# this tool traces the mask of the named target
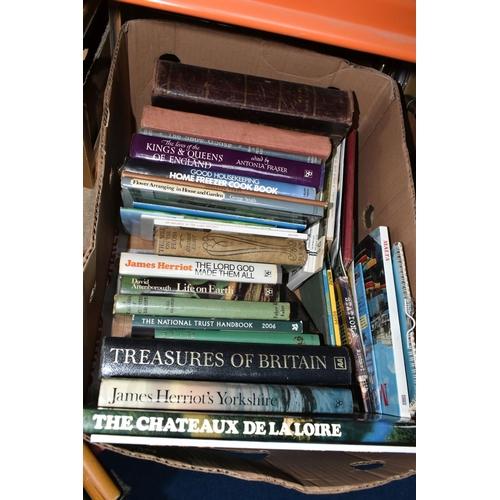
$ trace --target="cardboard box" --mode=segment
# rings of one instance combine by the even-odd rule
[[[84,255],[84,394],[92,361],[99,347],[100,317],[110,259],[116,258],[113,249],[120,197],[118,169],[127,153],[131,136],[139,123],[142,107],[149,103],[155,58],[165,54],[175,54],[182,62],[326,87],[332,86],[353,91],[356,99],[359,142],[359,178],[357,195],[358,241],[377,225],[388,225],[392,241],[402,241],[405,247],[412,290],[416,295],[415,270],[415,242],[416,232],[414,187],[409,153],[406,144],[403,111],[396,81],[373,69],[356,66],[331,56],[293,45],[239,33],[226,26],[212,26],[208,24],[190,24],[180,21],[133,20],[123,25],[112,63],[105,93],[103,116],[97,162],[94,218],[88,249]],[[416,455],[411,453],[378,453],[281,451],[263,452],[260,460],[248,460],[223,450],[167,447],[142,447],[105,445],[106,448],[179,467],[221,473],[245,479],[266,481],[308,493],[334,493],[372,487],[416,473]]]

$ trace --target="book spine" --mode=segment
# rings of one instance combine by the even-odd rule
[[[342,345],[342,341],[340,331],[339,312],[337,308],[337,302],[335,294],[335,289],[333,275],[331,268],[327,267],[326,273],[327,275],[328,289],[330,293],[330,304],[332,312],[332,317],[334,336],[334,341],[333,345]]]
[[[156,295],[135,295],[115,294],[112,314],[134,314],[166,316],[196,317],[233,318],[272,320],[290,320],[292,307],[289,302],[258,302],[230,301],[162,296]]]
[[[154,210],[160,210],[162,205],[170,214],[175,207],[189,213],[186,209],[191,209],[199,210],[201,206],[208,213],[224,213],[230,216],[239,215],[244,217],[265,218],[272,220],[276,224],[283,221],[295,224],[312,224],[321,218],[319,206],[312,207],[313,212],[319,212],[318,215],[303,214],[303,209],[294,210],[291,204],[281,206],[287,210],[273,209],[274,202],[252,205],[256,198],[252,196],[247,197],[228,193],[227,198],[223,192],[218,194],[212,190],[206,190],[199,188],[191,188],[174,184],[158,183],[123,177],[121,182],[122,186],[121,193],[124,206],[128,208],[145,208],[146,204]]]
[[[249,343],[272,344],[304,345],[317,346],[321,345],[320,336],[316,334],[306,334],[288,333],[253,331],[215,330],[202,330],[194,329],[188,330],[159,328],[154,330],[153,338],[166,339],[176,339],[181,340],[229,342]],[[132,337],[134,337],[134,331],[132,328]]]
[[[341,345],[336,343],[334,332],[334,327],[332,313],[331,300],[330,291],[328,283],[327,270],[325,264],[321,270],[323,291],[325,303],[326,315],[328,330],[329,341],[329,345]]]
[[[284,294],[283,286],[278,284],[244,283],[210,280],[204,280],[133,276],[119,276],[117,293],[122,294],[161,295],[191,298],[198,298],[228,300],[273,302],[283,300]]]
[[[414,302],[411,294],[407,272],[403,246],[401,242],[395,242],[391,248],[397,298],[403,349],[405,362],[409,399],[410,397],[410,410],[412,413],[416,411],[416,347],[414,333],[415,333]]]
[[[317,165],[263,155],[259,155],[205,145],[191,143],[136,133],[132,136],[129,152],[130,157],[165,163],[182,165],[193,168],[206,170],[217,168],[219,172],[273,180],[288,183],[293,183],[312,187],[319,190],[323,189],[324,173],[324,164]]]
[[[352,394],[348,388],[283,385],[252,383],[239,383],[207,381],[173,380],[160,380],[144,378],[102,378],[97,407],[162,410],[278,413],[339,414],[352,413],[353,407]]]
[[[208,169],[187,166],[169,163],[151,161],[146,159],[127,157],[124,162],[123,172],[130,174],[139,174],[168,179],[173,179],[211,186],[216,186],[224,188],[237,189],[252,192],[292,197],[309,200],[315,200],[317,191],[314,187],[262,178],[238,175],[234,172],[225,172],[215,167]]]
[[[364,347],[358,325],[354,303],[348,278],[345,276],[339,276],[335,278],[338,284],[342,298],[341,302],[343,318],[345,322],[348,344],[352,352],[354,363],[354,373],[360,389],[364,411],[370,413],[374,411],[371,400],[370,392],[368,371],[366,365],[366,359]]]
[[[254,154],[280,158],[312,164],[321,164],[325,159],[317,156],[308,156],[291,152],[275,150],[254,146],[250,146],[201,137],[190,136],[166,131],[149,128],[139,128],[138,134],[160,137],[172,140],[180,141],[234,150]]]
[[[195,105],[197,113],[219,116],[225,118],[285,128],[334,137],[344,137],[352,123],[354,108],[353,94],[349,91],[320,87],[206,68],[158,59],[155,69],[151,99],[151,104],[155,106],[188,111]]]
[[[343,204],[344,211],[342,219],[342,226],[341,243],[342,247],[341,252],[344,268],[348,269],[354,258],[354,248],[355,200],[356,178],[357,146],[357,131],[354,129],[348,133],[346,138],[345,161],[344,186],[343,193]]]
[[[322,216],[326,205],[322,202],[315,200],[307,200],[277,195],[269,195],[241,190],[212,187],[208,188],[201,184],[173,179],[168,179],[139,174],[129,174],[125,172],[122,175],[121,188],[132,190],[132,198],[134,191],[140,193],[143,197],[146,196],[150,199],[173,201],[177,200],[182,201],[191,198],[209,200],[220,205],[220,203],[249,207],[253,210],[272,210],[277,213],[288,212],[296,212],[303,215]]]
[[[279,228],[265,227],[253,225],[249,225],[202,220],[186,219],[177,217],[159,216],[153,216],[149,219],[152,220],[152,227],[158,226],[171,227],[176,227],[188,229],[196,229],[210,231],[235,233],[240,234],[249,234],[259,236],[268,236],[283,238],[288,238],[306,241],[308,240],[308,234]],[[153,240],[153,232],[148,239]]]
[[[171,317],[148,315],[133,315],[130,323],[130,327],[165,328],[171,329],[176,328],[182,328],[202,330],[222,330],[245,331],[276,332],[300,334],[305,333],[304,322],[300,321],[268,320],[262,320],[235,318],[229,320],[218,318],[199,318]]]
[[[268,263],[298,267],[305,263],[307,256],[305,242],[301,240],[280,238],[269,236],[248,235],[178,228],[158,227],[154,231],[153,242],[154,254],[161,255],[211,259],[211,258],[245,262]]]
[[[160,277],[191,279],[210,279],[251,283],[272,284],[280,284],[282,279],[281,266],[275,264],[257,263],[243,263],[225,260],[211,259],[203,259],[169,256],[163,256],[141,253],[122,252],[120,256],[119,274],[131,276]]]
[[[370,394],[374,411],[378,413],[382,412],[380,397],[378,389],[379,385],[375,358],[373,350],[373,339],[370,324],[368,308],[361,264],[356,264],[354,271],[354,278],[358,316],[365,350],[366,360],[366,364],[369,378],[370,390]]]
[[[189,446],[200,446],[199,441],[203,442],[202,446],[214,446],[213,442],[219,442],[221,447],[250,445],[253,440],[260,446],[260,442],[265,442],[269,448],[275,443],[280,447],[285,443],[295,444],[300,443],[307,445],[317,443],[321,445],[349,443],[356,445],[367,443],[377,445],[389,445],[400,448],[416,446],[416,425],[414,421],[405,421],[376,415],[354,418],[343,415],[330,416],[326,415],[263,414],[255,413],[157,411],[151,410],[103,408],[99,409],[83,408],[83,433],[91,435],[91,442],[113,442],[142,444],[177,445],[182,437]]]
[[[162,212],[172,215],[184,215],[194,217],[201,217],[216,220],[242,223],[259,224],[274,227],[302,231],[306,229],[307,225],[307,221],[303,217],[290,218],[283,220],[279,218],[274,219],[265,216],[245,215],[228,211],[227,212],[215,210],[200,210],[199,208],[182,205],[178,206],[166,205],[144,202],[133,202],[127,207],[127,200],[124,199],[125,208],[132,208],[142,212],[147,211],[150,213],[155,212]]]
[[[286,129],[250,123],[246,121],[230,120],[213,116],[164,108],[156,106],[147,105],[142,108],[140,127],[157,131],[181,134],[191,137],[195,140],[211,140],[215,145],[232,143],[234,146],[255,147],[273,152],[272,156],[280,154],[295,154],[302,161],[314,163],[329,158],[333,146],[329,138],[313,133],[304,133]]]
[[[257,380],[261,383],[334,386],[350,384],[352,374],[349,353],[344,346],[302,346],[246,343],[237,343],[158,339],[141,339],[126,337],[112,337],[108,336],[103,338],[101,354],[101,374],[103,378],[116,377],[133,377],[236,382],[251,382]]]

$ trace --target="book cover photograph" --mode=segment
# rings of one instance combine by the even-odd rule
[[[353,412],[352,394],[348,388],[281,384],[239,383],[181,380],[166,380],[131,378],[103,378],[101,382],[98,403],[98,407],[121,408],[131,408],[173,410],[239,412],[288,413],[349,414]]]
[[[416,445],[416,426],[414,421],[379,415],[325,416],[321,415],[263,414],[211,412],[157,411],[149,410],[102,408],[98,409],[83,408],[83,431],[91,436],[91,442],[168,445],[175,446],[181,443],[178,439],[186,439],[183,444],[193,446],[203,445],[214,446],[216,441],[220,447],[231,447],[231,441],[236,441],[236,447],[249,446],[253,440],[260,449],[287,449],[286,444],[303,444],[305,449],[342,449],[342,444],[367,444],[375,447],[364,449],[374,451],[385,451],[383,446],[391,446],[393,451],[408,451]],[[198,444],[198,439],[207,441]]]

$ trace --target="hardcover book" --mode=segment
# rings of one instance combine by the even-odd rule
[[[168,329],[222,330],[245,331],[278,332],[300,334],[309,331],[308,324],[301,320],[294,321],[278,320],[266,320],[235,318],[228,319],[222,318],[211,318],[207,317],[197,318],[193,318],[177,316],[169,316],[141,315],[136,314],[132,315],[115,315],[113,323],[113,336],[128,336],[136,329],[145,329],[152,330],[161,328]]]
[[[175,297],[159,295],[137,295],[115,294],[112,314],[132,314],[164,316],[228,318],[258,319],[265,320],[291,320],[295,310],[293,303],[285,302],[231,301],[196,298]]]
[[[108,337],[103,337],[101,353],[101,377],[130,377],[237,382],[252,382],[276,384],[319,385],[330,386],[349,385],[351,381],[351,365],[348,350],[343,346],[304,346],[242,343],[210,342],[201,341],[158,339],[141,339],[126,337]]]
[[[348,388],[277,384],[221,382],[216,381],[162,380],[147,378],[122,378],[114,377],[101,379],[97,406],[105,408],[128,408],[199,411],[238,412],[333,414],[349,414],[353,412],[352,394]]]
[[[252,283],[271,284],[280,284],[282,280],[281,266],[275,264],[261,263],[253,263],[213,259],[203,259],[184,257],[164,256],[142,253],[122,252],[120,256],[119,274],[131,276],[180,278],[189,279],[211,279]]]
[[[199,184],[253,192],[292,197],[311,200],[316,199],[317,192],[316,188],[306,185],[253,176],[239,175],[234,170],[226,172],[216,167],[204,168],[161,162],[138,158],[126,157],[121,171],[131,177],[138,174],[150,176],[152,180],[160,178],[181,180]]]
[[[412,420],[380,415],[311,415],[208,412],[157,411],[141,409],[83,408],[83,432],[89,436],[92,443],[117,443],[141,445],[233,448],[238,449],[293,449],[335,451],[416,452],[416,424]]]
[[[329,157],[332,149],[330,138],[312,133],[306,133],[242,121],[224,119],[219,117],[187,112],[147,105],[143,107],[140,124],[140,129],[148,129],[152,132],[160,132],[176,134],[190,138],[189,142],[204,141],[211,145],[220,146],[231,149],[239,149],[253,153],[296,159],[310,163],[319,163]]]
[[[304,264],[307,258],[305,241],[301,240],[268,236],[249,235],[191,229],[167,227],[156,227],[153,238],[153,249],[155,254],[162,255],[212,259],[222,259],[243,262],[268,263],[298,267]]]
[[[354,109],[353,92],[330,88],[324,88],[220,70],[158,59],[155,68],[151,101],[152,105],[162,107],[210,115],[313,133],[327,136],[338,142],[347,132],[352,124]]]
[[[374,230],[355,247],[355,264],[362,263],[374,348],[374,352],[379,385],[379,390],[382,408],[382,413],[403,417],[410,417],[410,406],[398,309],[388,228],[384,226],[379,226]]]
[[[157,338],[202,341],[232,342],[247,343],[273,344],[308,345],[314,346],[321,345],[320,335],[310,333],[304,334],[267,331],[210,330],[196,329],[191,330],[171,329],[160,328],[153,331],[152,337]],[[132,328],[131,336],[145,338],[143,329],[139,335],[135,333],[134,328]]]
[[[282,301],[285,295],[283,285],[279,284],[246,283],[222,281],[206,279],[190,279],[155,277],[131,276],[119,275],[118,280],[117,294],[164,295],[191,298],[269,302]]]
[[[136,133],[132,136],[129,153],[129,157],[148,160],[162,164],[169,164],[180,165],[201,171],[213,170],[239,176],[254,177],[308,186],[319,190],[323,189],[324,173],[324,164],[315,164],[249,153],[199,144]],[[217,176],[206,178],[206,182],[222,180]]]

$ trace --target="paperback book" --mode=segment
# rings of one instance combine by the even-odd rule
[[[416,453],[416,423],[411,420],[379,415],[313,415],[206,412],[158,411],[138,409],[83,408],[83,432],[88,435],[92,443],[112,443],[167,446],[212,447],[243,449],[292,449],[335,451],[376,452],[403,452]]]
[[[102,342],[101,359],[101,374],[103,378],[116,377],[133,377],[192,380],[207,380],[233,382],[250,382],[306,385],[343,386],[350,385],[352,372],[348,349],[342,346],[307,346],[243,343],[212,342],[183,340],[153,339],[142,339],[127,337],[105,337]]]
[[[278,384],[218,382],[219,381],[162,380],[147,378],[122,378],[114,377],[101,379],[97,406],[104,408],[136,408],[158,410],[237,412],[332,414],[349,414],[353,412],[352,395],[349,388]]]

